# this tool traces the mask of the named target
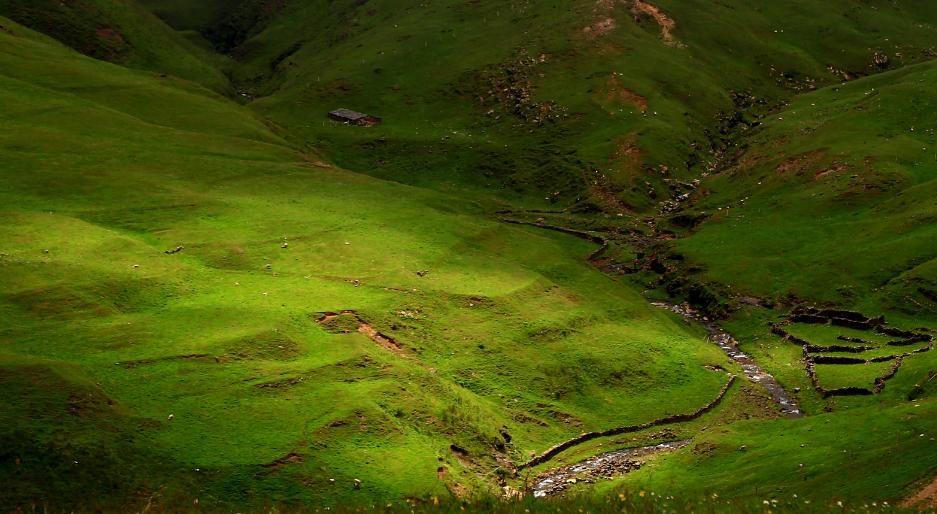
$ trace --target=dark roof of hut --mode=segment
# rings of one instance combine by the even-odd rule
[[[330,115],[354,121],[364,118],[368,117],[368,115],[348,109],[342,108],[333,111],[329,113]]]

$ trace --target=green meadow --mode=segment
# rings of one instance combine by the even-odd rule
[[[879,392],[862,396],[825,396],[813,388],[801,347],[770,332],[800,304],[886,316],[889,326],[937,335],[937,248],[934,243],[937,83],[933,44],[937,8],[914,1],[790,2],[770,6],[673,0],[656,3],[537,0],[504,2],[83,0],[74,2],[0,0],[0,481],[0,510],[64,512],[278,511],[499,512],[812,512],[926,509],[937,463],[937,350],[909,354]],[[687,447],[640,458],[640,470],[572,483],[557,497],[533,498],[538,475],[614,450],[687,440]],[[708,338],[704,325],[650,304],[649,299],[688,302],[736,336],[738,346],[797,402],[803,416],[786,418],[767,390]],[[894,336],[836,326],[794,323],[788,332],[815,345],[858,345],[839,336],[869,340],[875,349],[821,355],[870,359],[930,348],[930,340],[893,348]],[[873,387],[894,362],[815,365],[823,388]],[[738,378],[708,412],[581,443],[529,468],[526,461],[578,435],[693,413],[716,399],[732,374]],[[330,121],[325,113],[340,106],[380,116],[384,123],[369,129]]]

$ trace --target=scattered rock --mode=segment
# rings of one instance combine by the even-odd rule
[[[633,458],[658,453],[672,451],[686,447],[691,442],[687,440],[660,444],[652,446],[620,450],[596,456],[584,461],[545,472],[537,477],[533,492],[535,497],[544,497],[561,493],[573,485],[580,483],[592,484],[599,480],[609,480],[615,477],[641,468],[643,464]]]

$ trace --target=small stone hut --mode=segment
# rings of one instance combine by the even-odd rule
[[[367,127],[376,125],[382,122],[381,118],[350,110],[350,109],[341,108],[328,113],[328,117],[332,120],[348,124]]]

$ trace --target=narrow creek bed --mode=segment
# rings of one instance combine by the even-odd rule
[[[688,446],[691,440],[685,440],[642,447],[619,450],[602,454],[577,463],[550,470],[537,476],[536,481],[532,489],[534,497],[541,498],[558,494],[578,483],[594,483],[598,480],[612,478],[639,469],[644,463],[634,460],[638,457],[680,449]]]
[[[686,318],[695,321],[703,326],[710,335],[710,339],[729,357],[740,364],[744,373],[751,381],[759,384],[766,389],[785,415],[794,418],[803,416],[796,401],[789,395],[773,376],[765,371],[746,354],[738,349],[736,339],[714,322],[704,319],[696,313],[684,307],[663,302],[650,302],[655,306],[669,310]]]

